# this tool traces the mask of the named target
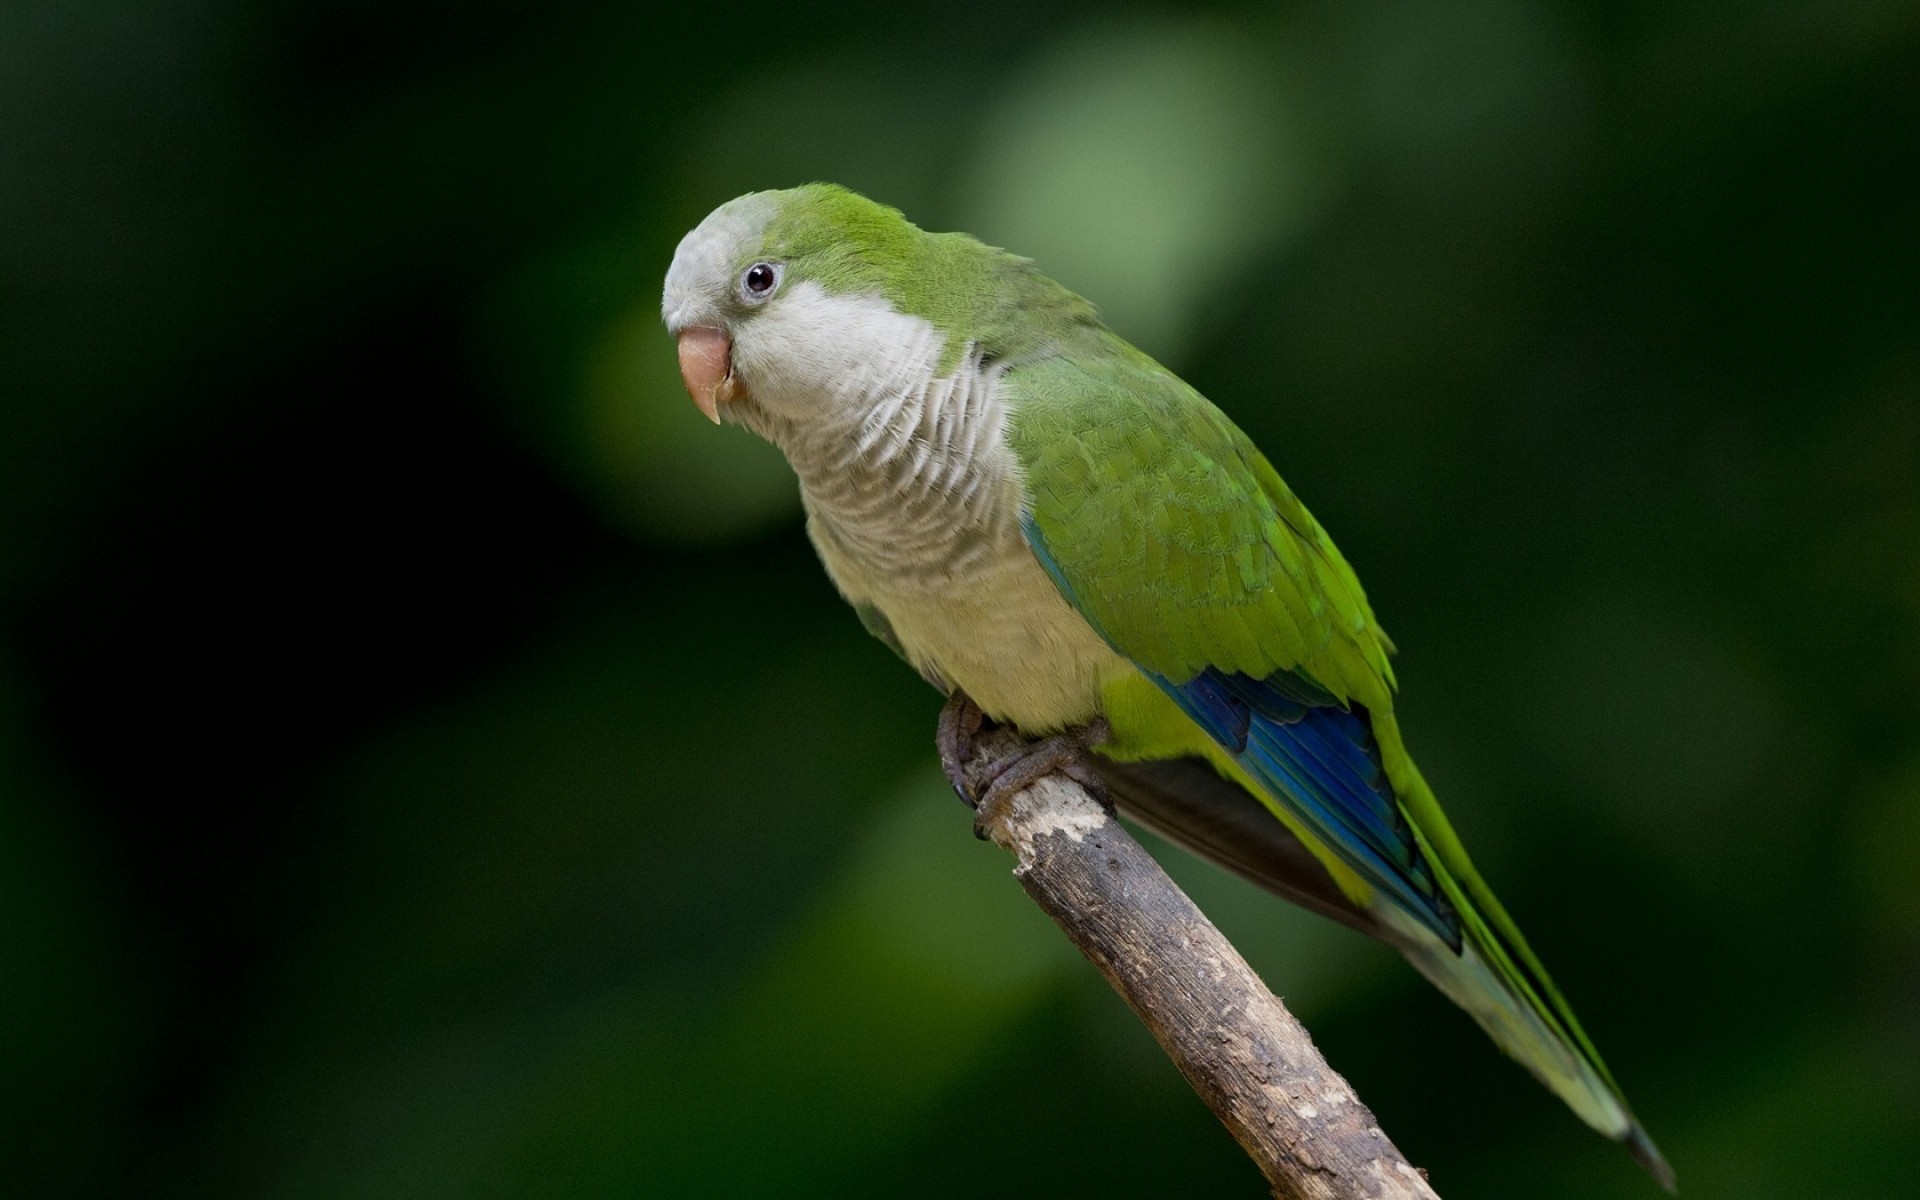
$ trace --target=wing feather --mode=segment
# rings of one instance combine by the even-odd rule
[[[1199,395],[1142,355],[1123,349],[1091,360],[1056,357],[1019,365],[1006,374],[1018,417],[1010,429],[1033,498],[1026,519],[1029,541],[1067,595],[1116,649],[1137,665],[1358,875],[1450,945],[1459,945],[1460,926],[1395,796],[1365,714],[1391,705],[1392,681],[1385,664],[1388,647],[1354,574],[1320,527],[1241,432]]]
[[[1392,642],[1379,626],[1356,576],[1328,536],[1246,436],[1196,391],[1120,340],[1099,330],[1097,345],[1016,365],[1004,377],[1011,403],[1006,435],[1025,472],[1028,502],[1022,525],[1037,559],[1089,623],[1177,705],[1258,788],[1257,799],[1297,828],[1434,941],[1404,942],[1392,922],[1360,923],[1397,943],[1504,1046],[1598,1129],[1628,1142],[1663,1182],[1671,1177],[1626,1107],[1598,1054],[1516,926],[1479,876],[1399,740],[1393,712]],[[1232,823],[1205,824],[1198,804],[1173,805],[1161,798],[1148,820],[1288,895],[1302,886],[1272,879],[1287,857],[1269,847],[1236,853],[1221,844]],[[1350,908],[1376,919],[1379,911],[1349,893]],[[1310,907],[1330,908],[1307,881]]]

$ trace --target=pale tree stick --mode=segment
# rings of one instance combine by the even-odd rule
[[[1399,1200],[1438,1200],[1422,1173],[1408,1164],[1343,1078],[1327,1065],[1304,1030],[1231,945],[1144,850],[1079,783],[1057,770],[1008,795],[995,794],[977,813],[979,829],[1018,860],[1013,874],[1131,1007],[1202,1099],[1227,1127],[1283,1200],[1330,1200],[1359,1197]],[[1032,747],[1007,730],[980,734],[964,769],[969,781],[982,781]]]

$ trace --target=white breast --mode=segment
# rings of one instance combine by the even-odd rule
[[[1012,539],[995,538],[986,553],[971,545],[953,555],[964,567],[935,566],[919,581],[890,570],[879,570],[849,553],[832,523],[816,512],[808,529],[832,578],[851,601],[871,604],[885,615],[908,658],[919,668],[964,691],[990,715],[1036,735],[1081,723],[1098,714],[1103,683],[1131,667],[1100,639],[1062,597],[1014,528]]]
[[[799,342],[808,346],[805,383],[783,371],[781,387],[808,386],[815,395],[768,397],[791,417],[742,412],[741,419],[781,445],[800,478],[812,539],[831,577],[849,600],[879,609],[916,667],[966,691],[990,715],[1035,734],[1060,729],[1098,714],[1103,682],[1131,669],[1064,600],[1025,542],[1019,522],[1025,494],[1019,466],[1003,436],[1007,413],[997,368],[983,366],[971,345],[940,375],[945,337],[929,324],[872,299],[815,294],[793,316],[807,328],[763,330],[789,345],[765,341],[751,351],[774,355]]]

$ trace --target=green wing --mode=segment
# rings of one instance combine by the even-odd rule
[[[1390,649],[1350,568],[1319,526],[1244,435],[1204,399],[1143,355],[1111,339],[1099,355],[1048,358],[1008,372],[1015,416],[1009,432],[1026,474],[1028,539],[1065,594],[1105,638],[1155,682],[1292,817],[1371,888],[1384,893],[1435,936],[1457,947],[1460,924],[1417,832],[1399,802],[1366,714],[1391,712]]]
[[[1632,1117],[1594,1047],[1520,932],[1480,877],[1403,746],[1393,716],[1392,643],[1381,629],[1352,570],[1324,531],[1245,435],[1209,402],[1151,359],[1102,330],[1067,354],[1020,363],[1005,374],[1010,404],[1008,438],[1025,472],[1029,507],[1023,519],[1030,544],[1065,595],[1116,650],[1138,666],[1294,820],[1439,943],[1403,946],[1419,967],[1486,1026],[1495,1039],[1605,1134],[1624,1140],[1663,1182],[1671,1175]]]
[[[1390,703],[1392,644],[1374,618],[1355,575],[1326,534],[1246,436],[1204,398],[1140,352],[1112,338],[1092,360],[1059,356],[1021,365],[1008,373],[1015,409],[1009,437],[1027,473],[1032,518],[1059,568],[1072,579],[1077,606],[1108,639],[1141,666],[1177,684],[1211,667],[1259,678],[1280,669],[1308,675],[1337,700],[1382,708]]]

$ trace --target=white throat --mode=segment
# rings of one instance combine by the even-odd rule
[[[810,535],[835,585],[858,607],[881,615],[906,657],[936,684],[961,687],[990,714],[1036,734],[1064,728],[1098,713],[1105,683],[1131,670],[1064,600],[1027,545],[1020,523],[1025,481],[1003,433],[1009,412],[1001,366],[983,362],[975,346],[963,346],[943,375],[946,339],[928,323],[870,299],[829,298],[820,293],[780,314],[771,305],[755,319],[752,337],[736,337],[735,360],[753,396],[731,415],[782,447],[800,479]],[[777,391],[768,393],[753,372],[758,361],[779,365]]]
[[[830,296],[810,282],[758,317],[736,346],[735,361],[755,398],[733,416],[780,446],[799,477],[813,535],[842,589],[859,600],[874,589],[890,590],[909,579],[931,587],[969,574],[983,556],[1019,545],[1020,485],[1016,462],[1001,438],[1005,415],[996,366],[984,365],[975,347],[966,346],[946,373],[938,375],[947,346],[945,335],[919,317],[902,314],[878,298]],[[762,360],[778,369],[756,370]]]

